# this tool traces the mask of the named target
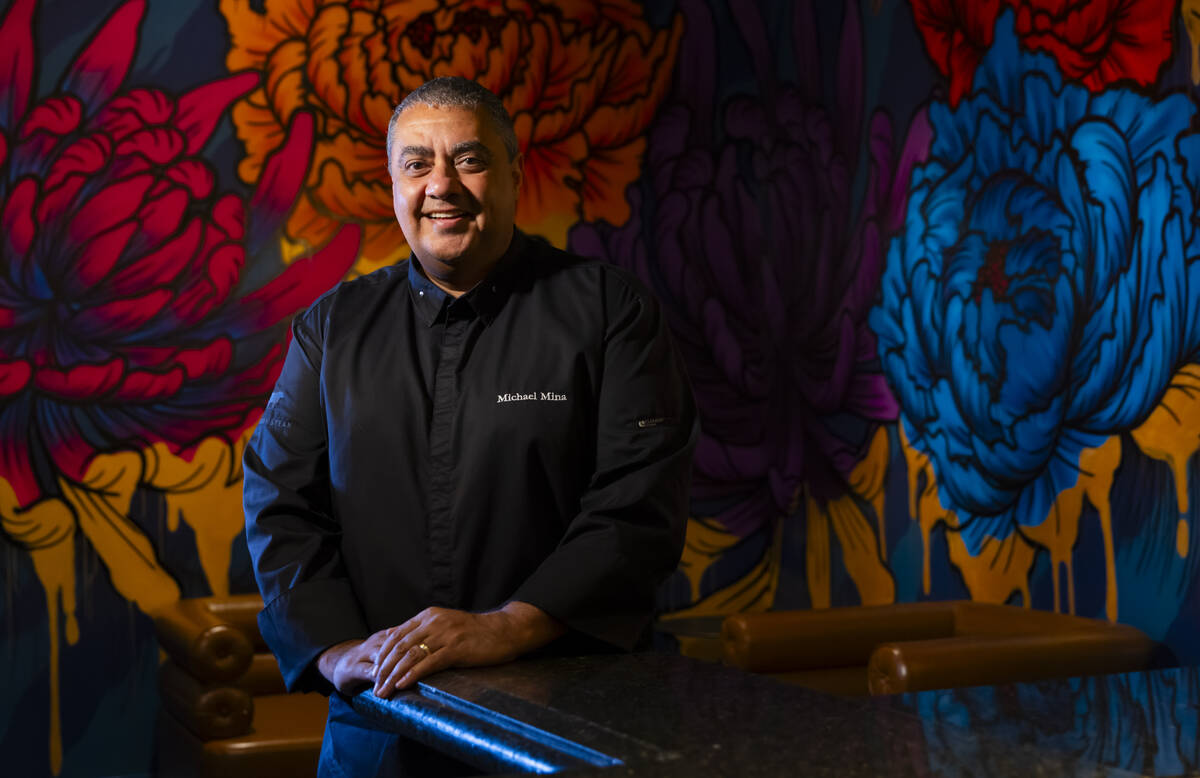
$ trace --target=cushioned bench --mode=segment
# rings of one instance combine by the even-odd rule
[[[287,694],[276,661],[264,643],[257,627],[257,614],[262,608],[262,598],[256,595],[183,599],[153,615],[158,639],[167,657],[160,668],[160,687],[163,711],[159,718],[158,774],[169,776],[220,776],[229,778],[315,776],[328,704],[321,694]]]
[[[959,601],[738,614],[725,617],[721,629],[722,657],[727,664],[822,690],[846,694],[881,694],[1143,670],[1156,665],[1158,645],[1135,627],[1105,621],[1011,606]]]

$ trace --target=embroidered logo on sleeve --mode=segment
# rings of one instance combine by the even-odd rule
[[[284,398],[284,394],[277,390],[272,393],[269,399],[260,422],[271,428],[286,430],[294,425],[292,421],[286,414],[286,411],[279,406],[283,405]]]

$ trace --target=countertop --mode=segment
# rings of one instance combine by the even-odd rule
[[[651,653],[521,661],[498,667],[442,672],[416,689],[382,701],[366,690],[352,700],[356,709],[385,726],[425,742],[490,774],[557,773],[570,777],[663,776],[893,775],[1054,776],[1199,775],[1197,737],[1200,680],[1196,668],[876,697],[836,697],[715,664],[668,654]]]

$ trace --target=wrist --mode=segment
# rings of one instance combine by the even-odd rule
[[[516,644],[520,645],[522,653],[538,648],[560,636],[566,631],[566,626],[536,606],[522,601],[510,601],[493,613],[503,616]]]
[[[361,639],[351,639],[333,645],[325,649],[317,658],[316,664],[318,672],[330,682],[335,684],[335,671],[340,660],[346,652],[363,642]]]

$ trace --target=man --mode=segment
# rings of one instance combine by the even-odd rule
[[[415,89],[396,109],[387,134],[395,214],[412,251],[412,259],[339,286],[297,317],[283,371],[244,458],[248,543],[265,605],[259,622],[291,689],[333,690],[320,771],[359,774],[413,768],[413,745],[372,730],[342,699],[369,685],[383,698],[440,669],[500,663],[534,651],[564,653],[633,648],[647,636],[656,585],[676,566],[681,551],[691,452],[696,438],[695,408],[660,310],[638,281],[618,268],[568,255],[515,230],[513,221],[524,172],[511,120],[496,96],[465,78],[441,78]]]

